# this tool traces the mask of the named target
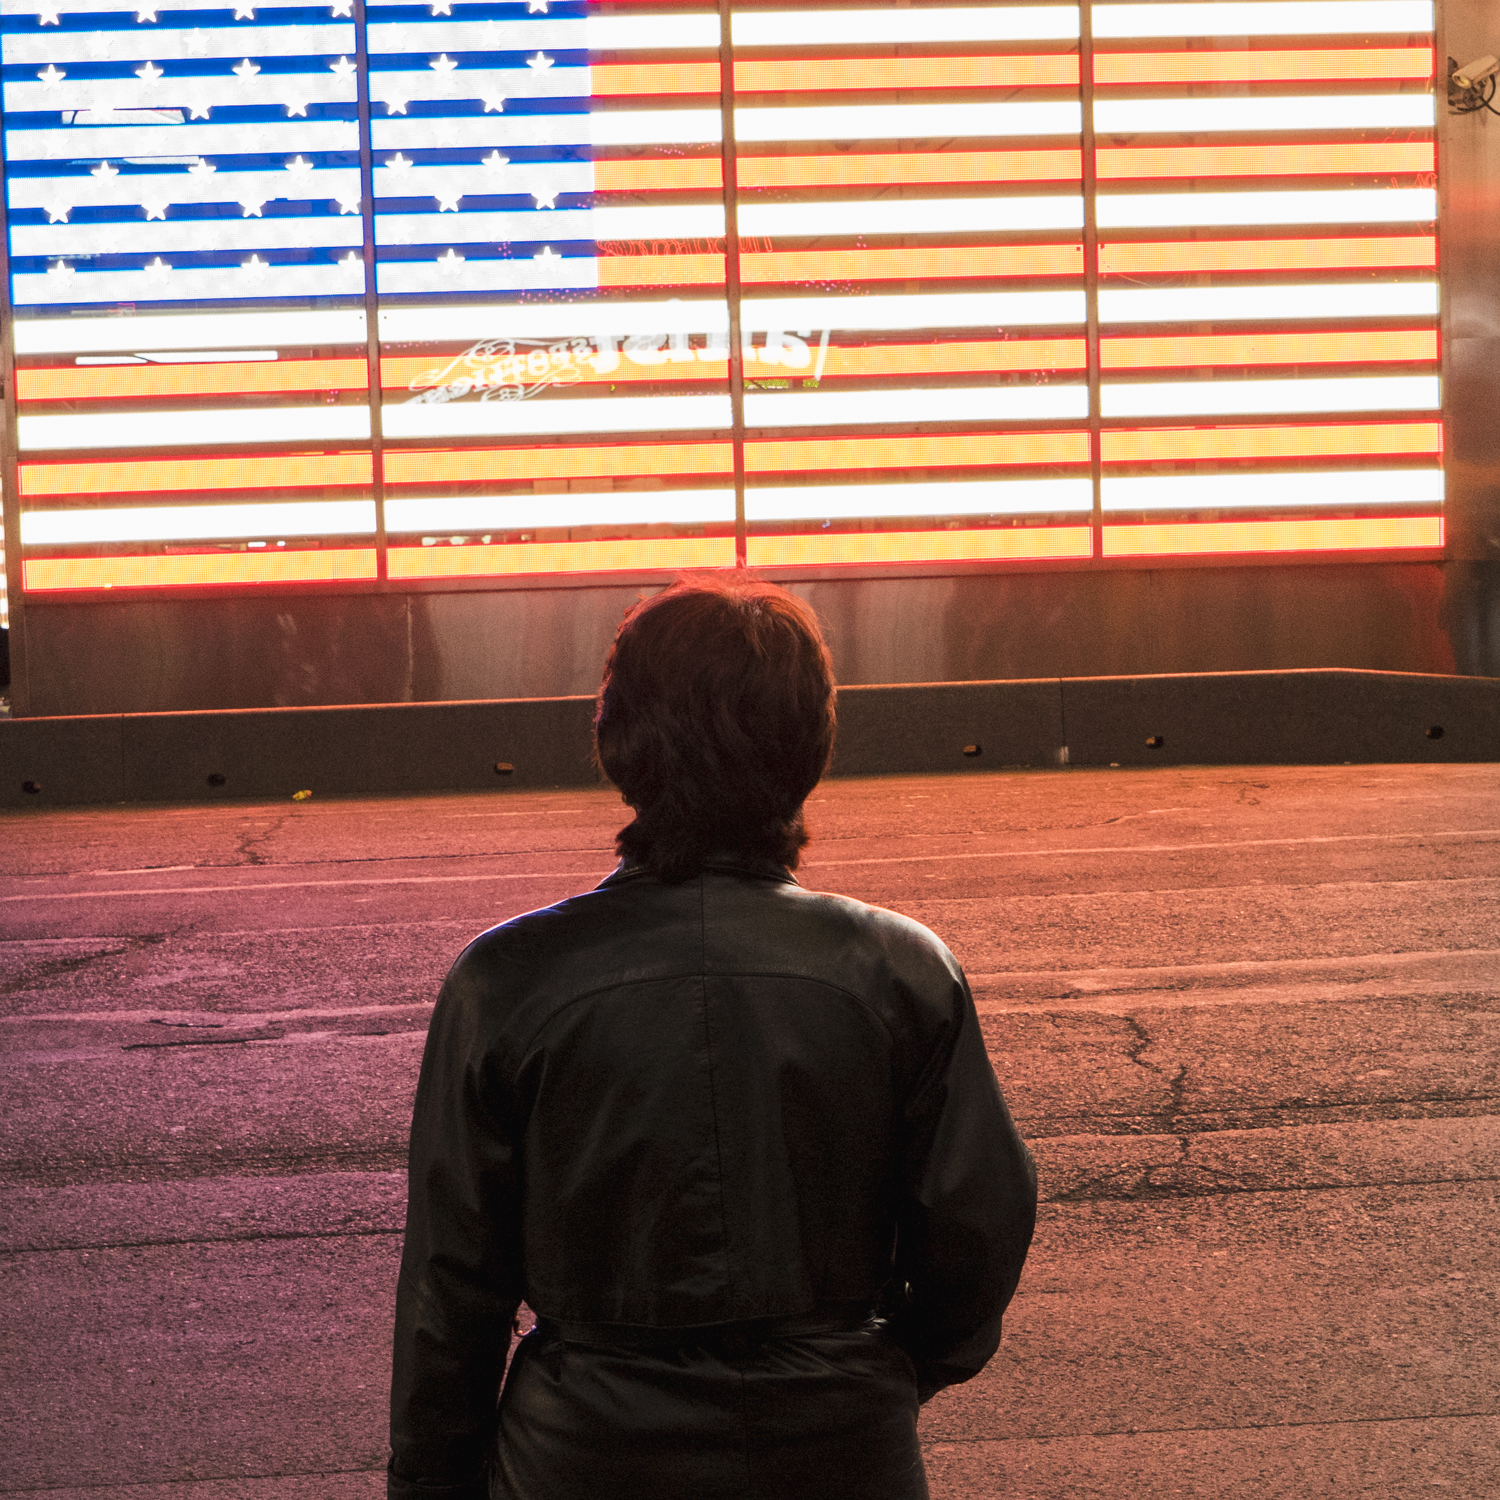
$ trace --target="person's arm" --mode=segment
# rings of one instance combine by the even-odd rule
[[[521,1274],[516,1130],[506,1114],[480,1038],[480,999],[461,959],[442,990],[429,1029],[416,1095],[410,1146],[406,1236],[397,1290],[387,1500],[486,1500],[484,1473],[513,1319],[521,1297]]]
[[[958,976],[950,1021],[917,1081],[905,1109],[895,1266],[896,1306],[890,1309],[892,1330],[916,1366],[920,1400],[978,1373],[999,1347],[1003,1313],[1015,1291],[1035,1225],[1037,1190],[1035,1165],[1010,1116],[988,1059],[967,983]]]

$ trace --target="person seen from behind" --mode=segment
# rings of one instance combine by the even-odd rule
[[[917,1431],[918,1404],[979,1372],[996,1350],[1035,1224],[1036,1170],[999,1093],[961,967],[934,934],[908,918],[797,883],[805,800],[828,766],[835,730],[832,664],[811,609],[780,587],[740,576],[680,581],[627,614],[607,660],[595,721],[598,762],[635,814],[616,839],[621,863],[595,890],[496,926],[471,943],[450,971],[432,1016],[413,1113],[406,1234],[396,1304],[388,1496],[393,1500],[920,1500],[928,1495]],[[524,1300],[538,1319],[505,1369],[513,1318]]]

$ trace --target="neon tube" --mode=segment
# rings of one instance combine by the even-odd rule
[[[365,359],[352,360],[303,360],[270,362],[76,367],[22,368],[16,372],[18,401],[156,399],[180,396],[321,391],[365,390],[368,382]]]
[[[1042,386],[999,386],[947,389],[869,390],[853,392],[802,392],[748,393],[745,398],[746,425],[761,427],[812,425],[849,425],[890,422],[1029,421],[1087,417],[1088,394],[1086,385],[1059,384]]]
[[[1148,524],[1103,527],[1103,556],[1108,557],[1441,548],[1445,531],[1442,516],[1420,516]]]
[[[746,493],[746,516],[751,522],[892,517],[940,517],[964,515],[1010,515],[1088,513],[1092,508],[1092,484],[1087,477],[1071,478],[923,483],[796,486],[753,488]]]
[[[709,538],[657,538],[425,547],[392,547],[388,549],[388,576],[395,579],[532,575],[537,574],[667,570],[732,567],[735,561],[734,538],[726,536]]]
[[[1105,478],[1102,491],[1105,512],[1131,512],[1242,509],[1316,509],[1322,507],[1404,505],[1442,505],[1444,498],[1444,475],[1440,469],[1377,470],[1359,469],[1343,471],[1224,473],[1212,475],[1155,475]]]
[[[740,188],[858,186],[915,183],[994,183],[1012,181],[1077,181],[1082,177],[1081,154],[1075,147],[1050,149],[982,152],[958,151],[894,153],[851,153],[847,155],[742,156],[737,160]],[[602,182],[624,164],[602,161],[595,166]],[[720,180],[716,173],[711,185],[717,189]]]
[[[1221,462],[1388,455],[1440,455],[1443,450],[1442,424],[1431,421],[1340,424],[1307,424],[1283,426],[1238,426],[1219,428],[1105,429],[1100,438],[1103,463]]]
[[[736,47],[799,47],[848,45],[852,38],[864,45],[1074,39],[1078,34],[1078,12],[1076,6],[1031,6],[1009,5],[965,8],[924,7],[913,11],[904,9],[741,11],[733,15],[732,36]]]
[[[155,315],[147,314],[132,317],[16,318],[14,325],[16,355],[40,355],[78,352],[97,353],[163,349],[175,350],[364,345],[367,336],[364,311],[292,312],[254,310],[242,312]]]
[[[1101,412],[1104,417],[1124,417],[1399,410],[1436,410],[1440,405],[1439,377],[1425,376],[1228,380],[1177,382],[1105,383],[1101,388]]]
[[[130,588],[218,586],[296,582],[341,582],[372,579],[377,575],[374,548],[325,548],[299,551],[227,552],[143,556],[28,559],[22,563],[23,588],[28,592]]]
[[[1095,4],[1093,8],[1093,34],[1097,38],[1205,36],[1222,35],[1321,35],[1431,32],[1434,22],[1432,0],[1242,0],[1238,3],[1210,0],[1206,3]]]
[[[312,487],[363,486],[372,483],[372,462],[368,453],[344,454],[294,454],[195,459],[183,458],[94,462],[22,463],[19,467],[19,488],[23,499],[54,496],[224,490],[289,489]]]
[[[839,565],[860,564],[1071,559],[1090,557],[1093,537],[1087,526],[1027,526],[905,532],[886,531],[768,535],[751,534],[747,539],[747,563],[753,567]]]
[[[527,483],[539,479],[577,479],[649,476],[667,477],[731,473],[733,453],[728,443],[627,444],[566,448],[561,447],[439,450],[435,451],[392,449],[385,454],[385,477],[388,485],[493,482]]]
[[[1258,365],[1316,363],[1362,363],[1435,361],[1438,357],[1437,332],[1433,329],[1403,330],[1111,338],[1101,340],[1101,365],[1104,370],[1165,368],[1214,365]]]
[[[1081,107],[1077,102],[1061,100],[1051,102],[817,106],[795,106],[779,108],[737,108],[735,115],[736,136],[746,142],[793,140],[946,139],[954,137],[1076,135],[1080,129]],[[601,134],[596,131],[594,141],[616,141],[616,137]],[[599,114],[593,120],[613,120],[622,117],[616,114]],[[664,139],[659,133],[648,139]]]
[[[1159,242],[1131,241],[1099,246],[1100,273],[1117,275],[1178,274],[1209,271],[1256,271],[1279,272],[1326,269],[1407,268],[1436,269],[1436,239],[1431,235],[1405,235],[1382,237],[1348,237],[1320,239],[1198,240]]]
[[[1088,433],[1079,431],[988,433],[946,433],[936,436],[910,435],[879,437],[749,440],[745,446],[746,471],[751,474],[896,469],[911,473],[926,469],[1003,466],[1085,464],[1090,456]]]
[[[1249,131],[1253,132],[1431,128],[1436,121],[1433,95],[1388,93],[1373,95],[1340,95],[1227,98],[1169,99],[1097,99],[1094,105],[1095,127],[1101,133],[1122,134],[1144,133],[1151,134]]]
[[[1102,322],[1144,322],[1260,320],[1367,318],[1378,319],[1437,315],[1438,285],[1431,281],[1341,284],[1240,286],[1152,290],[1102,289],[1099,295]]]
[[[1095,53],[1093,74],[1097,85],[1342,81],[1383,79],[1424,80],[1433,77],[1434,57],[1431,47],[1336,49]]]
[[[386,404],[383,408],[384,435],[388,438],[440,438],[463,436],[652,431],[730,427],[729,396],[725,395],[667,395],[647,397],[581,398],[553,401],[428,404]]]
[[[749,202],[741,206],[739,226],[743,235],[804,236],[872,234],[947,234],[1048,229],[1077,229],[1083,226],[1083,202],[1080,196],[1049,196],[880,200],[861,202],[834,201],[781,203]]]
[[[733,488],[713,490],[668,490],[474,496],[416,497],[386,500],[387,533],[533,531],[540,528],[603,526],[734,524],[735,500]]]
[[[1437,214],[1436,191],[1428,188],[1162,194],[1100,195],[1095,206],[1100,229],[1166,226],[1184,226],[1364,223],[1431,222]]]
[[[19,447],[24,451],[71,449],[225,445],[240,443],[288,443],[361,439],[369,437],[369,408],[352,406],[279,407],[260,410],[202,409],[184,411],[112,412],[84,415],[22,415],[18,420]]]
[[[374,500],[361,500],[215,505],[150,506],[133,508],[75,508],[63,510],[22,512],[21,537],[23,545],[73,545],[127,542],[226,539],[230,538],[343,536],[370,535],[375,531]]]
[[[1431,141],[1337,142],[1247,145],[1099,148],[1096,155],[1097,176],[1102,180],[1184,177],[1359,175],[1403,175],[1435,171],[1435,146]]]
[[[748,284],[837,280],[886,280],[1081,276],[1083,272],[1083,246],[1063,244],[890,248],[741,253],[741,279]]]

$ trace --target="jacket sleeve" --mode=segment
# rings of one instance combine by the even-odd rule
[[[481,1000],[462,958],[448,977],[434,1011],[421,1066],[411,1131],[406,1232],[397,1290],[387,1500],[484,1500],[486,1465],[514,1316],[521,1298],[519,1141],[480,1035]]]
[[[920,1400],[978,1373],[999,1347],[1003,1313],[1015,1291],[1035,1226],[1037,1185],[1035,1165],[1009,1114],[985,1050],[972,997],[960,973],[955,978],[950,1019],[906,1103],[899,1173],[892,1331],[916,1365]]]

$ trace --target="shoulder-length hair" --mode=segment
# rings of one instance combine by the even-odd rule
[[[607,660],[594,722],[597,762],[636,814],[615,840],[621,856],[670,882],[691,877],[714,856],[771,858],[792,870],[807,839],[801,806],[829,764],[836,732],[832,661],[810,606],[780,587],[742,575],[686,578],[637,605],[625,616]]]

